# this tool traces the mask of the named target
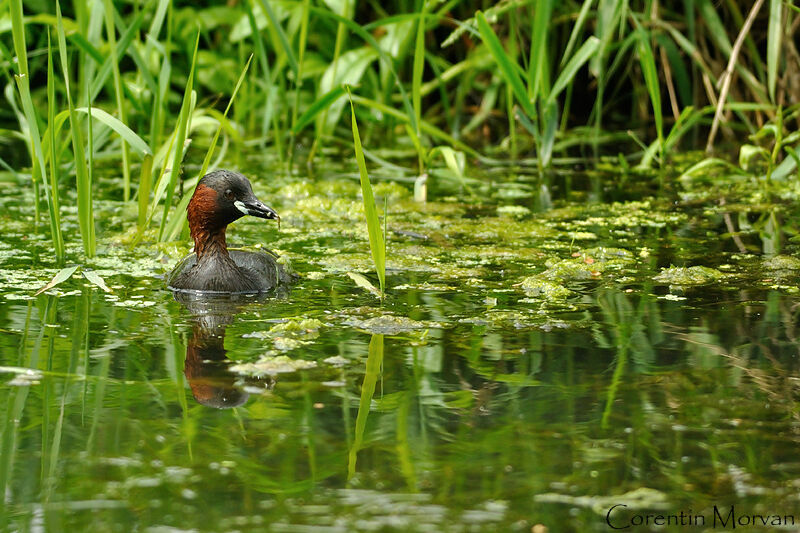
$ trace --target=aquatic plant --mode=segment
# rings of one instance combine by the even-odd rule
[[[413,176],[433,174],[444,166],[462,180],[466,165],[454,167],[447,150],[462,153],[469,162],[497,165],[505,159],[541,172],[575,162],[578,156],[622,153],[643,167],[664,166],[672,150],[681,145],[714,147],[718,136],[738,140],[742,133],[756,134],[767,124],[782,124],[776,131],[789,130],[770,157],[770,171],[776,171],[797,146],[789,137],[798,115],[787,105],[799,67],[790,33],[800,14],[781,0],[755,1],[745,13],[735,1],[720,5],[704,0],[679,6],[618,0],[556,2],[544,0],[502,1],[478,11],[470,3],[392,2],[387,5],[304,1],[283,4],[254,0],[221,6],[191,7],[178,0],[152,0],[124,9],[110,0],[52,4],[9,0],[0,4],[0,67],[9,81],[5,93],[11,108],[0,116],[4,139],[22,138],[28,153],[21,156],[2,147],[0,166],[31,185],[35,197],[46,202],[54,257],[63,264],[66,254],[62,231],[64,202],[75,203],[84,256],[96,253],[95,219],[97,161],[118,161],[120,183],[110,193],[114,199],[137,202],[136,217],[126,216],[123,224],[138,225],[138,242],[154,224],[160,240],[175,239],[182,229],[177,213],[195,176],[184,171],[198,159],[195,149],[236,157],[245,143],[270,150],[293,172],[304,157],[310,168],[343,148],[344,83],[353,87],[351,101],[366,112],[360,115],[362,133],[373,148],[364,154],[387,171],[398,167]],[[48,63],[50,34],[54,32],[60,71]],[[378,157],[375,147],[396,147],[396,157]],[[69,142],[61,137],[61,125],[69,127]],[[214,130],[223,143],[217,152]],[[17,171],[29,166],[30,178]],[[252,69],[244,66],[254,54]],[[231,107],[235,92],[243,93]]]

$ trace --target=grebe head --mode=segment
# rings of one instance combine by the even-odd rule
[[[199,181],[187,209],[190,229],[203,229],[207,231],[213,231],[224,227],[245,215],[249,215],[267,219],[280,219],[276,212],[256,198],[252,190],[252,186],[246,177],[236,172],[225,170],[217,170],[206,175]]]
[[[249,180],[239,173],[226,170],[217,170],[206,175],[199,181],[187,208],[187,217],[191,235],[195,243],[195,251],[198,258],[210,253],[227,255],[227,248],[225,242],[225,232],[227,225],[244,216],[249,215],[267,219],[280,219],[276,212],[255,197]]]

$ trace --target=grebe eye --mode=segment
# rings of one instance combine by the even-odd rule
[[[234,195],[231,189],[227,189],[224,194],[225,194],[225,197],[230,200],[233,200],[234,196]]]

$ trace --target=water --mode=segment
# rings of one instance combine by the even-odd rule
[[[800,527],[798,308],[795,226],[788,207],[752,204],[746,196],[724,208],[667,191],[656,201],[650,179],[604,191],[589,187],[565,192],[557,179],[543,198],[537,184],[498,182],[465,195],[449,183],[432,184],[430,204],[414,205],[408,188],[379,184],[375,194],[389,204],[388,296],[384,303],[352,282],[347,270],[373,277],[355,178],[321,179],[316,183],[281,176],[254,188],[282,215],[282,229],[261,220],[241,220],[229,229],[229,244],[266,245],[291,259],[302,280],[282,294],[214,303],[176,302],[159,278],[189,245],[127,247],[132,237],[117,202],[105,201],[98,210],[101,258],[84,262],[73,278],[35,298],[32,294],[56,273],[46,240],[37,234],[24,196],[3,194],[0,247],[0,485],[5,489],[0,528],[11,531],[546,531],[610,531],[609,524],[651,530],[658,514],[720,530],[733,504],[738,530],[763,529],[757,515]],[[653,280],[669,265],[714,267],[715,277],[696,287]],[[107,294],[81,275],[91,267],[114,291]],[[741,230],[735,241],[729,233],[729,221]],[[780,242],[783,256],[768,255]]]

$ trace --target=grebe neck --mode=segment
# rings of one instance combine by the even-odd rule
[[[200,228],[192,228],[191,235],[195,244],[195,251],[198,262],[200,262],[213,257],[229,259],[229,255],[226,242],[226,227],[213,230],[208,230]]]

